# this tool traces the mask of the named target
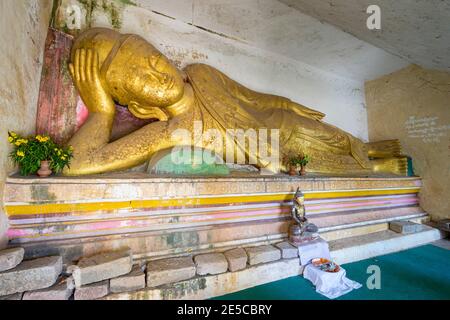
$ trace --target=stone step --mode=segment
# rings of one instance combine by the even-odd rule
[[[276,243],[275,245],[280,251],[281,249],[281,256],[283,259],[287,259],[294,258],[298,257],[299,255],[298,249],[292,245],[288,242],[286,241],[282,241],[284,242]]]
[[[393,221],[402,221],[406,219],[413,222],[421,224],[428,222],[430,220],[429,215],[422,213],[416,214],[407,216],[393,217],[389,219],[385,219],[372,221],[366,221],[362,223],[346,225],[342,225],[337,227],[329,228],[325,228],[319,229],[320,236],[325,240],[330,241],[357,236],[360,236],[372,233],[388,230],[389,228],[389,223]]]
[[[246,251],[249,259],[248,262],[251,265],[256,265],[262,263],[269,263],[267,262],[275,261],[281,259],[281,250],[271,245],[265,245],[263,246],[251,247],[245,248]]]
[[[74,298],[76,300],[93,300],[101,298],[109,294],[109,280],[104,280],[99,282],[98,282],[79,287],[75,289]]]
[[[192,278],[196,275],[196,268],[192,256],[183,257],[163,259],[154,261],[150,261],[147,265],[147,287],[156,287],[162,285],[184,280]]]
[[[299,259],[284,259],[273,262],[256,265],[236,272],[229,272],[213,275],[197,277],[172,284],[133,292],[129,292],[109,295],[103,298],[106,300],[163,300],[186,299],[193,300],[206,299],[249,288],[259,285],[297,275],[302,274],[302,266],[299,265]]]
[[[22,262],[24,255],[24,249],[20,247],[16,248],[13,248],[7,249],[0,251],[0,272],[6,271],[11,269],[15,267]]]
[[[146,278],[145,274],[142,270],[140,265],[134,265],[132,270],[130,273],[110,280],[110,291],[113,293],[117,293],[124,292],[133,291],[145,288],[146,284]]]
[[[414,233],[422,230],[422,225],[414,222],[401,220],[402,221],[393,221],[389,223],[389,229],[395,232],[405,234]]]
[[[388,219],[384,219],[371,221],[365,221],[360,223],[337,226],[329,228],[319,228],[319,232],[321,237],[326,240],[329,241],[383,231],[389,229],[389,222],[406,219],[413,222],[422,223],[429,221],[429,215],[423,212],[406,216],[392,217]],[[220,243],[216,243],[212,249],[210,245],[201,246],[196,250],[190,252],[195,255],[200,254],[216,252],[223,252],[234,249],[241,246],[250,247],[272,244],[273,245],[287,239],[287,233],[284,234],[274,235],[270,235],[258,238],[249,238],[244,241],[231,241]],[[152,255],[140,255],[138,254],[133,256],[136,261],[146,260],[148,261],[164,259],[176,256],[176,252],[168,251],[166,252],[153,252]]]
[[[403,234],[388,230],[382,231],[362,236],[352,237],[329,242],[332,257],[337,263],[341,264],[363,260],[373,257],[391,253],[404,250],[429,243],[443,238],[443,233],[437,229],[422,224],[422,230],[416,233],[408,234]]]
[[[18,292],[22,292],[47,288],[53,285],[56,281],[62,270],[62,258],[59,256],[52,256],[26,261],[23,262],[13,269],[0,273],[0,296],[13,294]]]
[[[72,274],[77,288],[87,284],[99,282],[103,280],[109,279],[130,273],[133,265],[131,252],[128,248],[120,251],[104,253],[81,259],[76,266],[71,267]]]
[[[235,248],[224,252],[224,254],[228,262],[228,270],[232,272],[240,270],[245,269],[247,265],[248,257],[246,251],[242,248]]]
[[[80,255],[75,253],[83,252],[87,255],[93,255],[107,247],[114,247],[119,243],[123,243],[124,246],[132,246],[135,242],[135,248],[133,251],[133,261],[145,261],[158,260],[176,256],[180,256],[188,254],[200,254],[214,252],[223,252],[237,247],[252,246],[271,244],[286,240],[287,234],[280,231],[279,233],[255,237],[246,236],[246,237],[228,241],[219,241],[212,243],[203,243],[190,246],[188,251],[184,251],[177,247],[165,249],[157,249],[149,251],[142,251],[132,238],[126,238],[114,236],[107,239],[103,239],[99,237],[95,238],[95,241],[86,241],[83,245],[83,249],[81,250],[79,238],[65,241],[50,241],[37,244],[35,243],[25,243],[21,245],[26,249],[25,258],[29,259],[51,254],[56,251],[62,255],[65,263],[69,263],[80,258]],[[320,235],[328,241],[346,237],[365,234],[371,232],[376,232],[388,229],[388,221],[407,219],[415,222],[419,222],[429,219],[428,215],[419,209],[417,213],[405,215],[395,215],[387,219],[369,220],[355,223],[323,228],[319,228]],[[141,238],[146,238],[147,243],[158,243],[158,236],[154,236],[149,233],[139,233]],[[208,233],[206,229],[196,232],[199,238],[203,237],[202,232]],[[244,228],[259,228],[259,225],[249,224]],[[278,230],[284,230],[279,225]],[[230,232],[227,229],[222,232]]]
[[[283,259],[267,263],[258,264],[239,271],[198,277],[163,286],[132,292],[110,295],[104,298],[110,300],[136,300],[169,299],[206,299],[246,289],[255,286],[302,274],[303,268],[299,262],[299,257],[290,259]],[[404,235],[387,230],[366,235],[331,241],[329,245],[333,259],[340,264],[348,263],[407,249],[429,243],[442,238],[443,234],[439,230],[423,225],[423,230],[417,233]]]
[[[198,255],[194,257],[194,262],[196,266],[196,271],[198,275],[218,274],[226,272],[228,269],[228,262],[224,254],[220,253],[211,253],[205,254]]]
[[[22,291],[21,293],[17,293],[9,295],[4,296],[0,296],[0,300],[12,300],[10,301],[17,300],[22,300],[23,294],[24,294]]]
[[[450,219],[443,219],[436,222],[436,227],[441,230],[446,232],[450,232]]]
[[[38,290],[30,291],[25,292],[22,299],[25,300],[67,300],[71,297],[74,290],[74,286],[73,277],[67,278],[60,278],[55,285],[48,288]]]

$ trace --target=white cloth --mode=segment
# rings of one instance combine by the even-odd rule
[[[323,271],[316,267],[311,264],[305,266],[303,273],[304,278],[310,280],[316,287],[316,292],[320,293],[330,299],[334,299],[339,297],[350,292],[354,289],[358,289],[363,286],[359,283],[351,280],[346,277],[346,271],[341,267],[340,271],[335,273],[331,273]]]
[[[346,271],[341,267],[340,271],[336,273],[331,273],[323,271],[311,264],[311,260],[315,258],[325,258],[331,260],[328,243],[320,237],[318,239],[299,245],[298,248],[300,259],[300,264],[305,266],[303,273],[304,278],[310,280],[316,287],[316,291],[330,299],[334,299],[348,293],[354,289],[359,289],[362,285],[359,283],[351,280],[346,277]]]
[[[317,258],[325,258],[331,260],[331,257],[329,251],[329,247],[327,242],[321,238],[311,241],[298,245],[298,249],[300,258],[300,265],[306,265],[311,262],[312,259]]]

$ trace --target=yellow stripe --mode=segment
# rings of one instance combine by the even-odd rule
[[[278,194],[242,196],[209,197],[205,198],[160,199],[150,200],[136,200],[116,202],[78,203],[72,203],[28,205],[9,205],[5,206],[7,216],[46,214],[56,213],[77,212],[107,211],[120,210],[120,209],[133,210],[151,208],[177,207],[192,206],[199,206],[223,204],[248,203],[275,201],[290,201],[293,196],[291,192],[286,194]],[[409,188],[411,189],[358,190],[331,192],[313,192],[305,194],[305,199],[317,199],[384,195],[418,193],[421,188]]]

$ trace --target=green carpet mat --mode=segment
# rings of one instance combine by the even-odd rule
[[[450,250],[443,249],[432,245],[426,245],[419,247],[344,265],[347,272],[347,277],[360,283],[364,286],[336,300],[409,300],[415,299],[426,300],[450,300]],[[238,292],[215,298],[221,300],[329,300],[316,292],[314,286],[300,275],[243,290]],[[371,265],[376,265],[380,267],[381,273],[381,289],[375,289],[369,290],[366,285],[367,279],[371,274],[367,274],[367,268]]]

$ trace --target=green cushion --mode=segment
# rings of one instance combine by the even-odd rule
[[[191,148],[174,148],[161,151],[154,155],[150,161],[148,168],[148,172],[152,174],[162,174],[185,175],[204,175],[208,176],[215,175],[228,175],[230,170],[221,158],[211,152],[211,151],[198,148]]]

